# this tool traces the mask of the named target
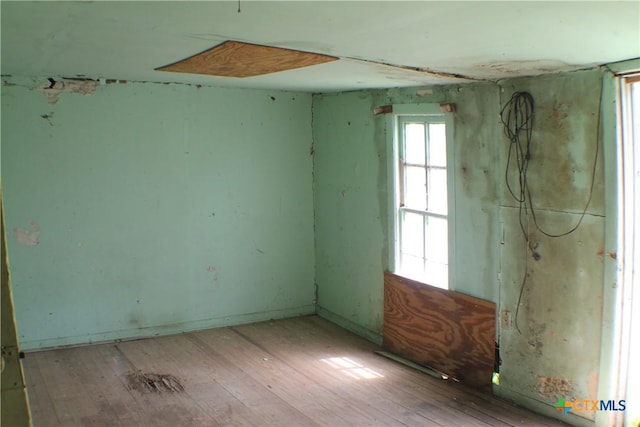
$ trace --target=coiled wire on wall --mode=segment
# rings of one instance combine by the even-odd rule
[[[534,96],[527,92],[514,92],[509,100],[501,110],[500,115],[505,134],[510,141],[505,172],[505,179],[506,185],[512,197],[519,203],[519,224],[525,240],[527,251],[531,253],[534,259],[539,260],[540,256],[530,238],[530,229],[529,214],[536,230],[548,237],[556,238],[570,234],[579,228],[586,214],[592,198],[599,152],[600,115],[597,120],[597,131],[595,137],[595,150],[590,187],[586,203],[576,224],[567,231],[560,233],[551,233],[546,231],[538,224],[534,202],[529,186],[527,173],[532,154],[532,140],[535,112]],[[515,313],[515,324],[517,331],[521,334],[518,322],[519,309],[528,274],[528,254],[525,254],[525,267]],[[514,163],[517,168],[517,185],[509,181]],[[600,89],[599,109],[602,101],[603,84]]]

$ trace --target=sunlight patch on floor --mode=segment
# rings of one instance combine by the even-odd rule
[[[346,375],[355,379],[372,379],[385,377],[383,375],[362,365],[347,357],[334,357],[322,359],[320,360],[335,369],[339,370]]]

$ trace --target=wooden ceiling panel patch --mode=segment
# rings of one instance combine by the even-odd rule
[[[337,60],[337,57],[283,48],[232,41],[227,41],[219,45],[198,54],[172,64],[157,68],[158,71],[165,71],[231,77],[250,77],[325,63]]]

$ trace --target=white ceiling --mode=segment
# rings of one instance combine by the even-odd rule
[[[1,2],[2,74],[41,77],[83,77],[160,82],[183,82],[208,85],[312,91],[317,92],[424,85],[466,80],[448,75],[454,74],[476,79],[498,80],[502,78],[584,68],[605,63],[640,57],[640,1],[532,1],[409,1],[262,1],[241,1],[238,14],[238,2],[151,1],[129,2]],[[339,56],[340,61],[267,75],[247,78],[228,78],[161,72],[154,69],[200,52],[229,39]],[[420,68],[415,71],[382,64]]]

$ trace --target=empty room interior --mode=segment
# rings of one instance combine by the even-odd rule
[[[2,425],[13,426],[389,426],[639,426],[640,419],[640,305],[634,273],[639,263],[640,173],[640,2],[636,1],[446,1],[237,1],[49,2],[1,1]]]

